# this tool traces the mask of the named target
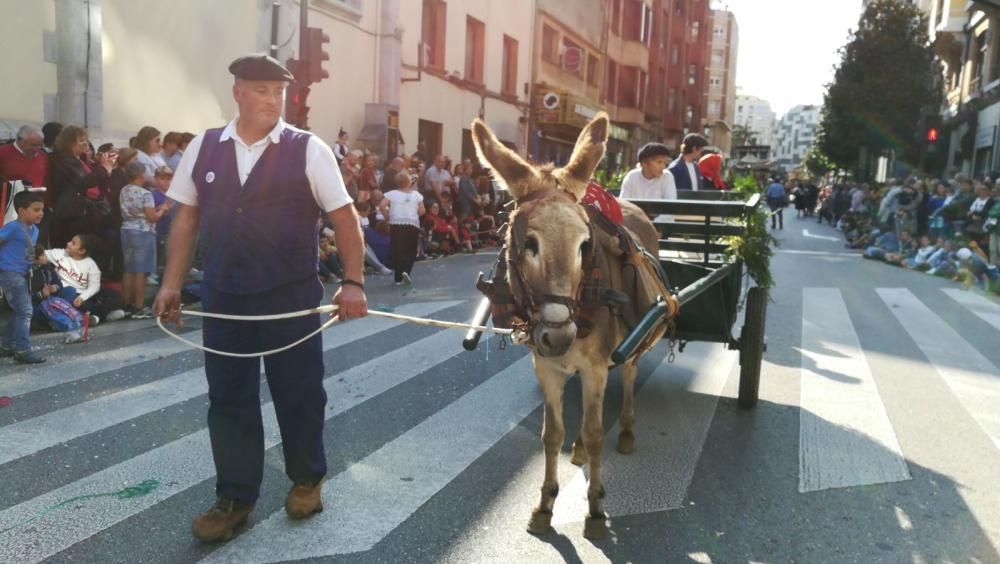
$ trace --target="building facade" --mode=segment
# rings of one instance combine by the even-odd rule
[[[736,98],[736,67],[738,51],[738,27],[735,16],[731,12],[713,9],[711,30],[712,36],[710,60],[708,68],[708,93],[706,111],[706,119],[710,126],[709,142],[720,149],[724,156],[728,156],[732,149],[732,130],[735,120]]]
[[[402,44],[399,107],[399,128],[407,153],[419,151],[429,159],[441,154],[450,157],[454,163],[465,158],[476,159],[471,134],[471,122],[478,117],[483,119],[503,142],[524,155],[528,131],[529,90],[535,6],[532,0],[512,3],[499,3],[486,0],[395,0],[400,8],[398,22]],[[385,107],[369,107],[373,126],[388,112],[385,118],[391,120],[392,99],[376,101]]]
[[[931,44],[942,67],[945,100],[940,112],[942,123],[942,139],[939,143],[947,152],[942,160],[947,173],[960,172],[975,176],[1000,175],[1000,0],[939,0],[927,6]]]
[[[531,112],[531,128],[528,146],[528,155],[537,162],[550,162],[561,164],[568,162],[577,138],[582,129],[598,112],[607,109],[602,100],[606,77],[606,37],[607,3],[599,0],[581,0],[579,10],[565,10],[565,3],[558,0],[537,0],[532,56],[530,68]]]
[[[741,92],[736,95],[734,119],[735,126],[748,128],[754,141],[751,145],[775,147],[775,134],[777,126],[776,115],[769,102],[758,97]]]
[[[773,153],[773,159],[788,172],[801,165],[806,155],[815,142],[817,129],[820,121],[820,107],[815,105],[800,105],[793,108],[783,116],[778,125]]]
[[[0,109],[0,138],[9,137],[21,125],[53,121],[86,126],[94,140],[123,144],[146,124],[164,131],[199,131],[224,124],[236,115],[231,89],[233,79],[226,69],[233,59],[248,52],[267,52],[273,42],[279,46],[277,56],[282,62],[298,54],[299,5],[284,2],[277,15],[278,25],[274,27],[271,2],[177,0],[169,3],[53,0],[19,3],[19,9],[6,11],[0,21],[0,32],[7,40],[0,68],[5,76],[19,77],[19,88],[10,88]],[[321,28],[332,38],[329,47],[332,60],[325,64],[331,78],[314,86],[310,98],[312,109],[310,124],[314,132],[330,141],[341,126],[354,133],[362,128],[364,104],[372,98],[377,76],[373,61],[379,48],[380,17],[361,0],[312,0],[308,24]],[[154,21],[158,33],[137,35],[135,30],[147,28]],[[194,13],[199,15],[193,19],[178,16]]]

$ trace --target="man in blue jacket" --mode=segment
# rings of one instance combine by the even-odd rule
[[[704,149],[708,144],[707,138],[695,133],[690,133],[684,137],[681,149],[682,153],[668,168],[673,176],[677,190],[698,190],[702,182],[702,177],[697,165]]]

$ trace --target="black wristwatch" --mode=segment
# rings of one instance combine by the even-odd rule
[[[355,280],[345,278],[340,281],[340,285],[349,285],[356,286],[362,290],[366,289],[365,288],[364,284]]]

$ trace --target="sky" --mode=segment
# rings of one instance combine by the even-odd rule
[[[726,7],[735,14],[739,28],[739,42],[736,84],[745,94],[757,96],[770,102],[779,119],[786,111],[799,104],[822,104],[825,85],[833,80],[834,67],[840,60],[837,50],[847,42],[849,30],[856,28],[862,9],[862,0],[713,0],[713,7]]]

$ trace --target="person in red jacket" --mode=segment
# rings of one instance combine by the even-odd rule
[[[715,153],[703,155],[698,162],[698,167],[702,177],[703,189],[712,189],[727,190],[728,188],[722,178],[722,165],[723,163],[721,155]]]
[[[18,130],[15,141],[5,145],[0,145],[0,186],[9,181],[22,181],[34,187],[44,187],[48,166],[48,156],[43,150],[43,134],[37,127],[25,125]],[[6,212],[12,194],[7,191],[3,191],[3,195],[6,199],[0,202],[0,225],[3,225],[3,217]],[[46,194],[46,203],[50,199]]]

